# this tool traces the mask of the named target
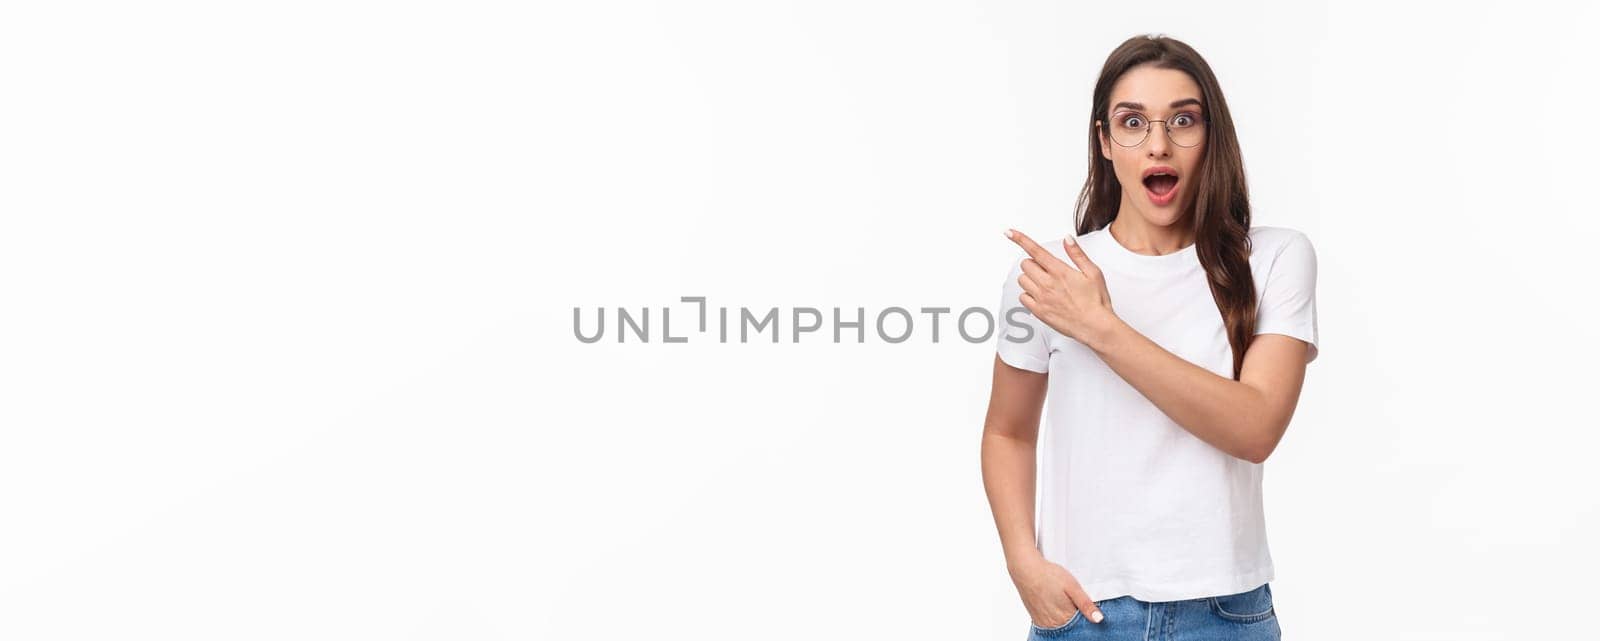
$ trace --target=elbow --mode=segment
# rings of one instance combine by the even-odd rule
[[[1284,432],[1283,426],[1273,426],[1276,428],[1257,432],[1257,436],[1251,439],[1242,447],[1242,451],[1238,453],[1238,457],[1255,464],[1263,464],[1275,450]]]
[[[1256,446],[1249,449],[1241,454],[1240,458],[1254,464],[1263,464],[1275,448],[1269,447]]]

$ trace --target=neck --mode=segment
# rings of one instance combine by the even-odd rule
[[[1170,225],[1162,226],[1151,224],[1138,214],[1129,212],[1127,207],[1123,207],[1117,216],[1108,227],[1116,240],[1125,247],[1137,253],[1149,255],[1166,255],[1182,250],[1195,242],[1192,226],[1185,223],[1187,216]]]

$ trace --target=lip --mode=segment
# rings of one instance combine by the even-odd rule
[[[1156,173],[1167,173],[1177,177],[1178,181],[1171,190],[1164,195],[1155,194],[1147,186],[1144,191],[1146,196],[1152,204],[1159,207],[1171,204],[1176,198],[1183,184],[1181,176],[1176,169],[1165,165],[1155,165],[1144,170],[1141,175],[1141,181]]]
[[[1172,167],[1164,165],[1155,165],[1144,170],[1141,175],[1141,180],[1145,179],[1158,172],[1162,172],[1170,174],[1174,176],[1181,177],[1176,169]]]

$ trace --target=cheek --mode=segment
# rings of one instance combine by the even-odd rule
[[[1181,161],[1181,168],[1185,176],[1193,176],[1198,175],[1198,171],[1202,163],[1204,152],[1203,147],[1198,147],[1185,154]]]
[[[1119,180],[1126,186],[1140,183],[1139,174],[1142,170],[1140,164],[1141,156],[1135,152],[1131,152],[1124,150],[1113,151],[1112,158],[1114,171]]]

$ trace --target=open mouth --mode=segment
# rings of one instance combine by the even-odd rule
[[[1144,180],[1145,187],[1157,195],[1165,195],[1172,191],[1178,185],[1178,177],[1170,174],[1158,174],[1149,177]]]
[[[1169,167],[1162,167],[1158,166],[1145,170],[1142,181],[1152,202],[1158,205],[1169,204],[1175,195],[1180,179],[1175,170]]]

